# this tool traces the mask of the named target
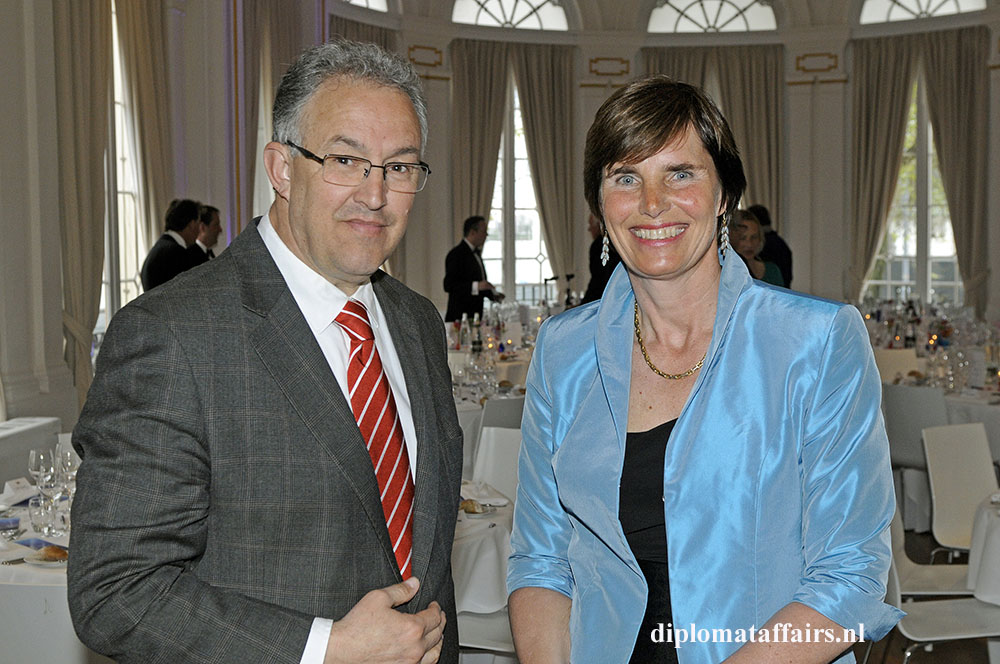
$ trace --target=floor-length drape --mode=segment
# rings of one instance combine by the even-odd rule
[[[709,57],[713,50],[707,47],[648,47],[641,50],[644,68],[646,74],[665,74],[680,81],[704,88],[706,81]]]
[[[849,227],[850,245],[849,293],[860,299],[865,278],[881,244],[901,165],[907,115],[911,101],[918,49],[912,39],[895,37],[855,40],[853,44],[852,137],[851,141],[852,181]]]
[[[133,120],[132,125],[141,203],[140,218],[145,247],[149,249],[163,231],[165,211],[170,200],[174,198],[173,156],[170,126],[170,98],[168,84],[165,13],[167,9],[163,0],[115,0],[123,67]]]
[[[988,225],[986,221],[987,189],[987,168],[989,75],[987,69],[990,44],[989,30],[984,26],[922,34],[921,51],[929,111],[937,154],[953,230],[959,267],[965,291],[965,304],[973,306],[980,317],[985,313],[989,267]]]
[[[59,183],[63,297],[63,324],[66,343],[65,357],[72,374],[80,406],[84,402],[92,377],[91,349],[93,331],[99,311],[104,255],[104,231],[106,219],[107,160],[114,158],[108,151],[110,109],[113,101],[111,9],[109,0],[79,0],[53,3],[54,36],[55,40],[56,104],[59,157],[55,162]]]
[[[746,204],[761,204],[768,208],[776,226],[780,227],[782,218],[781,141],[782,134],[784,82],[783,49],[782,45],[751,45],[720,48],[716,50],[722,109],[739,147],[747,180],[747,188],[743,198]]]
[[[382,27],[359,22],[335,15],[331,15],[329,21],[329,34],[331,39],[339,37],[349,40],[374,43],[390,52],[396,52],[398,47],[398,37],[395,31]]]
[[[520,44],[511,48],[511,61],[520,96],[520,102],[532,179],[540,211],[541,223],[550,264],[555,275],[563,278],[574,268],[574,229],[578,226],[572,216],[573,184],[579,170],[573,157],[574,99],[574,46]]]
[[[236,113],[238,153],[236,163],[237,210],[235,210],[237,229],[242,229],[248,222],[253,210],[255,174],[255,166],[257,158],[258,114],[263,46],[266,40],[264,33],[268,18],[267,0],[245,0],[242,5],[240,66],[238,72],[239,86],[243,93],[242,108],[237,108]]]
[[[452,69],[452,173],[453,229],[456,240],[461,236],[463,219],[473,215],[489,216],[503,125],[508,76],[508,53],[511,45],[503,42],[457,39],[450,44],[450,58]]]
[[[244,0],[242,7],[242,66],[240,78],[245,97],[243,104],[239,135],[241,150],[238,179],[240,214],[248,218],[236,220],[240,227],[248,221],[253,209],[256,168],[263,146],[258,144],[260,86],[265,86],[272,95],[281,78],[303,48],[310,43],[303,32],[297,11],[292,11],[285,0]]]

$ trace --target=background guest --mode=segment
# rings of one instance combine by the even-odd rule
[[[481,216],[471,216],[463,223],[463,239],[447,254],[445,264],[444,290],[448,293],[448,299],[445,322],[461,320],[463,314],[467,314],[470,319],[477,313],[482,315],[485,297],[495,301],[500,301],[504,298],[486,278],[486,271],[481,256],[481,251],[488,235],[488,220]]]
[[[164,283],[193,266],[191,258],[187,251],[188,246],[194,243],[199,233],[200,203],[189,199],[175,199],[170,204],[165,216],[165,231],[151,248],[142,265],[140,276],[144,291],[148,291]]]
[[[785,287],[791,288],[792,278],[792,252],[786,243],[772,226],[772,219],[767,208],[759,204],[748,206],[748,210],[754,214],[764,231],[764,249],[759,253],[762,260],[775,263],[781,271]]]
[[[203,205],[199,215],[199,233],[194,243],[190,245],[187,249],[193,265],[198,265],[216,257],[213,248],[216,244],[221,231],[221,222],[218,207]]]
[[[775,263],[761,260],[759,256],[764,244],[764,233],[756,217],[748,210],[738,209],[733,214],[730,224],[730,243],[746,264],[751,275],[755,278],[774,285],[781,286],[786,286],[780,269]]]

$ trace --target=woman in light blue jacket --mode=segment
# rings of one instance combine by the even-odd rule
[[[602,105],[588,134],[584,169],[586,198],[622,259],[601,300],[550,319],[540,331],[528,379],[509,579],[511,621],[520,662],[679,662],[683,663],[854,661],[849,648],[854,641],[881,638],[903,614],[883,602],[890,555],[888,530],[894,508],[887,442],[879,410],[880,384],[863,323],[854,308],[761,284],[727,246],[725,223],[740,201],[746,180],[730,130],[716,107],[700,90],[659,75],[629,83]]]

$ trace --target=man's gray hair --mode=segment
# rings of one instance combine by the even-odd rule
[[[273,131],[272,140],[282,143],[290,141],[301,144],[302,140],[300,123],[303,108],[314,93],[330,78],[342,77],[397,89],[407,95],[412,103],[420,128],[422,154],[426,145],[427,127],[427,115],[421,82],[414,68],[399,55],[388,52],[375,44],[338,39],[305,50],[283,76],[276,93],[272,116]]]

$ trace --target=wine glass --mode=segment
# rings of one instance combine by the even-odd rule
[[[48,463],[52,455],[52,449],[35,448],[29,450],[28,467],[28,472],[37,485],[37,480],[43,469]]]
[[[80,459],[73,449],[71,445],[65,444],[61,444],[56,447],[56,452],[59,468],[62,474],[67,495],[71,502],[75,494],[75,481],[80,462]]]

